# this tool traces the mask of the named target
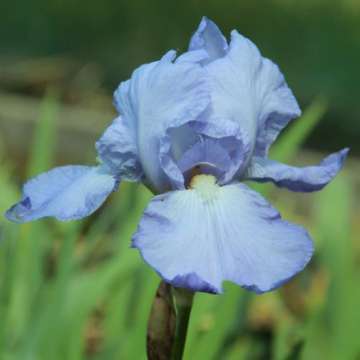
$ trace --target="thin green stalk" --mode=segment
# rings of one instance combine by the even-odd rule
[[[176,288],[172,288],[173,297],[176,314],[176,325],[173,346],[171,360],[181,360],[183,356],[185,345],[188,327],[192,306],[194,295],[195,294],[184,289]]]

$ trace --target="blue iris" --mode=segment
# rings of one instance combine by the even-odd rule
[[[99,208],[112,191],[116,190],[120,181],[141,181],[156,194],[148,206],[133,237],[132,245],[140,250],[142,257],[167,283],[197,291],[221,293],[223,280],[228,280],[259,293],[269,291],[279,286],[304,268],[312,256],[313,246],[309,235],[302,227],[282,220],[280,214],[260,195],[241,182],[242,180],[269,181],[294,191],[318,191],[332,179],[342,167],[348,148],[326,157],[319,165],[300,168],[290,166],[268,159],[268,149],[289,121],[300,115],[300,109],[279,68],[267,58],[262,57],[256,46],[236,31],[232,32],[229,44],[213,21],[204,18],[192,38],[187,52],[178,57],[174,51],[170,51],[159,60],[136,69],[129,80],[121,83],[114,96],[119,115],[95,144],[101,161],[99,166],[72,166],[58,167],[31,180],[24,185],[23,198],[6,213],[7,219],[21,223],[51,216],[63,221],[84,218]]]

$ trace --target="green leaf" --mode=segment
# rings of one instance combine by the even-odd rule
[[[327,103],[323,98],[319,98],[308,108],[306,110],[302,116],[289,124],[289,128],[285,129],[284,132],[271,148],[270,153],[270,158],[286,163],[293,158],[313,130],[323,117],[327,108]]]
[[[30,151],[30,156],[27,173],[29,178],[42,172],[47,171],[52,164],[56,143],[56,121],[59,107],[57,94],[54,90],[50,89],[43,100],[38,120],[33,138],[33,144]]]

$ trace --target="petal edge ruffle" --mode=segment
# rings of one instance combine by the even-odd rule
[[[139,161],[135,139],[135,135],[133,131],[120,115],[112,123],[104,132],[100,138],[96,143],[96,148],[100,158],[111,170],[115,174],[119,175],[123,180],[132,181],[139,181],[143,175],[142,167]]]

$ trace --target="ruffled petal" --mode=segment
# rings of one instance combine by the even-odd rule
[[[275,289],[304,268],[312,256],[313,250],[312,242],[306,231],[301,227],[282,220],[279,213],[263,198],[243,184],[233,184],[221,187],[212,182],[213,176],[201,175],[195,178],[191,189],[166,193],[155,197],[148,206],[133,238],[133,246],[139,249],[145,261],[156,270],[163,279],[175,286],[184,287],[194,291],[222,293],[222,281],[228,280],[250,290],[260,293]]]
[[[160,165],[159,152],[159,139],[165,135],[168,128],[182,125],[191,120],[196,120],[209,104],[210,97],[205,74],[200,65],[192,62],[173,62],[176,54],[172,51],[163,57],[160,61],[142,66],[135,71],[130,80],[120,85],[115,94],[115,102],[126,127],[132,129],[133,141],[136,145],[138,160],[142,166],[146,182],[155,192],[162,192],[172,187]]]
[[[269,60],[262,57],[258,49],[252,42],[234,30],[231,34],[231,41],[229,50],[225,56],[208,64],[205,68],[209,75],[210,79],[212,99],[212,117],[233,120],[240,124],[243,133],[248,134],[249,145],[255,154],[261,156],[266,154],[269,147],[283,127],[287,124],[289,120],[300,115],[300,110],[294,97],[278,67]]]
[[[348,153],[349,149],[346,148],[336,153],[331,154],[322,161],[317,166],[297,167],[290,166],[268,159],[258,157],[254,157],[247,171],[247,179],[262,182],[272,182],[278,186],[287,188],[290,190],[298,192],[310,192],[320,190],[334,178],[341,169]]]
[[[292,92],[288,86],[283,75],[277,65],[267,59],[263,59],[262,81],[265,89],[264,101],[261,110],[259,120],[258,131],[255,144],[254,155],[266,157],[271,145],[276,139],[282,130],[291,120],[300,116],[301,112],[300,108]],[[268,87],[266,88],[266,83]]]
[[[116,174],[124,180],[131,181],[139,181],[143,175],[143,171],[138,157],[137,148],[135,140],[135,129],[120,116],[113,121],[113,122],[105,131],[101,137],[96,143],[96,148],[100,158],[111,170],[115,174]]]
[[[205,50],[208,56],[207,58],[202,60],[202,64],[206,64],[221,57],[225,56],[228,49],[227,41],[218,27],[214,22],[205,17],[203,17],[197,30],[192,37],[190,41],[189,48],[190,51],[199,50]]]
[[[100,207],[112,191],[117,188],[118,182],[115,177],[108,173],[104,167],[72,166],[64,166],[55,168],[32,179],[25,184],[23,188],[23,195],[22,200],[7,211],[6,217],[11,221],[22,223],[39,219],[45,217],[54,217],[59,220],[64,221],[80,219],[91,214]]]

